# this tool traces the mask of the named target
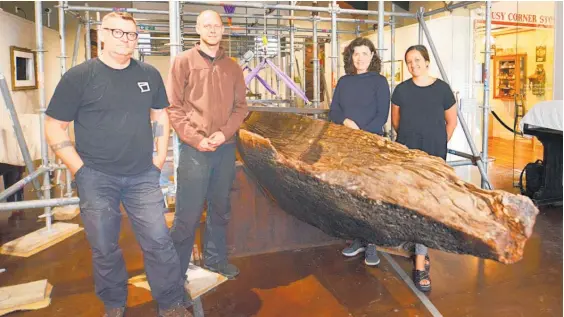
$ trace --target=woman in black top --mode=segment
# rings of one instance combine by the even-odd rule
[[[329,113],[329,118],[332,122],[344,125],[352,129],[362,130],[383,136],[383,127],[389,117],[390,103],[390,92],[388,83],[385,77],[380,74],[381,62],[373,43],[368,39],[360,37],[352,41],[345,49],[343,55],[346,75],[340,78],[335,89]],[[342,251],[343,255],[350,257],[354,256],[365,251],[365,264],[371,266],[378,265],[380,261],[375,244],[369,244],[359,239],[355,239],[351,244]]]
[[[456,100],[449,85],[442,80],[429,76],[428,69],[430,61],[427,49],[422,44],[409,47],[405,54],[405,61],[412,78],[405,81],[398,85],[394,91],[392,97],[391,119],[393,127],[397,132],[397,142],[403,144],[411,149],[417,149],[446,160],[447,145],[457,124],[457,113]],[[429,274],[430,264],[427,249],[424,245],[416,244],[415,257],[415,268],[413,275],[415,285],[422,291],[428,291],[432,288]]]
[[[383,135],[383,127],[387,121],[390,109],[390,90],[386,78],[380,74],[381,62],[373,43],[368,39],[360,37],[352,41],[345,49],[343,55],[346,75],[340,78],[335,89],[329,113],[329,118],[333,123],[342,124],[353,129],[358,129],[376,134]]]

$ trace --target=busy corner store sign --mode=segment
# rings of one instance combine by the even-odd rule
[[[491,13],[492,17],[492,24],[509,25],[529,27],[546,28],[554,28],[554,16],[550,15],[537,14],[521,13],[502,11],[494,11]]]

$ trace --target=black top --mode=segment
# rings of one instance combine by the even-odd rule
[[[130,65],[123,70],[113,69],[96,58],[74,67],[64,74],[56,89],[46,112],[47,115],[58,120],[67,122],[74,121],[75,125],[76,149],[86,166],[105,173],[125,176],[138,174],[150,168],[152,163],[153,139],[150,118],[150,108],[161,109],[169,106],[162,77],[155,68],[145,63],[131,59]]]
[[[446,160],[447,148],[447,141],[446,124],[444,112],[456,103],[456,100],[449,85],[438,78],[432,85],[422,87],[415,84],[412,79],[408,79],[397,86],[395,89],[391,99],[392,103],[400,107],[400,119],[398,131],[397,142],[405,145],[411,149],[418,149],[424,151],[429,154],[440,157]]]
[[[332,122],[340,124],[347,118],[354,121],[358,125],[360,129],[378,134],[383,134],[383,127],[388,118],[390,105],[390,91],[388,83],[385,77],[375,72],[369,72],[359,75],[346,75],[340,78],[335,89],[334,94],[329,113],[329,118]]]

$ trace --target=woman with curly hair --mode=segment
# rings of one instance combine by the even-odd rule
[[[373,43],[367,38],[355,38],[345,49],[343,55],[346,75],[340,78],[335,89],[329,113],[329,118],[332,122],[345,125],[349,128],[363,130],[383,136],[383,127],[388,119],[390,107],[390,90],[386,78],[380,74],[381,62]],[[342,251],[343,255],[351,257],[365,251],[365,265],[378,265],[380,261],[375,245],[356,239],[346,248]]]
[[[446,82],[431,76],[428,71],[430,60],[426,47],[422,45],[415,45],[408,48],[404,57],[408,70],[413,77],[398,85],[395,89],[391,100],[392,104],[391,119],[393,128],[397,131],[397,141],[411,149],[417,149],[446,160],[447,150],[447,143],[450,139],[457,124],[457,113],[456,100],[450,87]],[[431,291],[430,266],[430,260],[426,246],[416,243],[415,252],[413,278],[415,286],[422,291]]]

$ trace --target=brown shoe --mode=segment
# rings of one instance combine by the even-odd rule
[[[193,317],[192,313],[189,312],[182,303],[180,303],[174,305],[168,309],[159,311],[159,317]]]
[[[121,308],[117,308],[107,309],[104,315],[104,317],[123,317],[124,315],[125,308],[123,307],[119,307]]]

